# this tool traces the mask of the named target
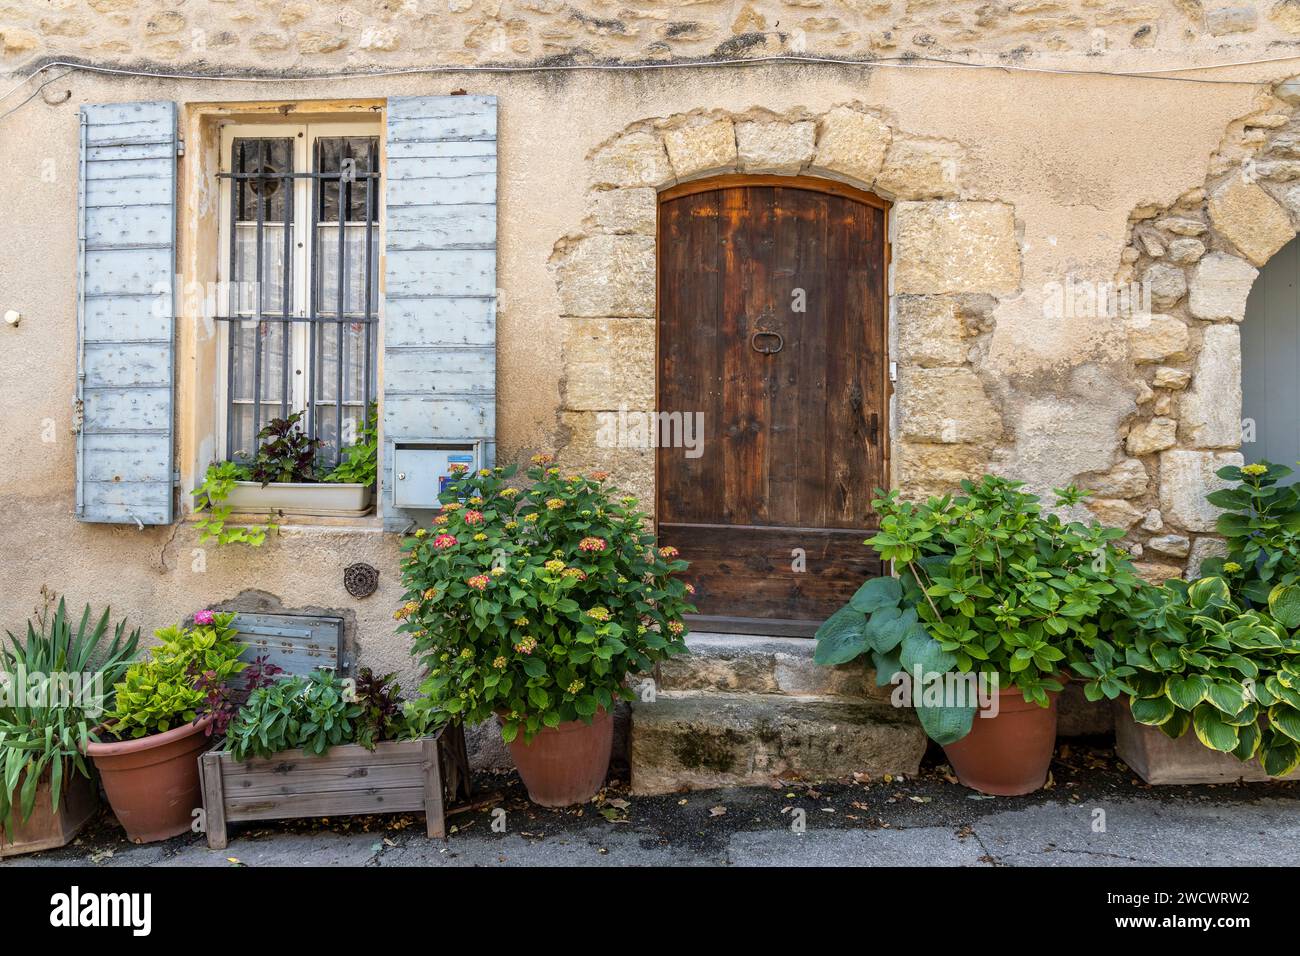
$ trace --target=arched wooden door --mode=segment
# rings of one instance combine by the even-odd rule
[[[674,188],[661,195],[658,230],[658,381],[657,522],[662,543],[676,546],[689,561],[700,614],[695,629],[808,635],[881,566],[863,540],[871,533],[870,501],[875,487],[887,487],[886,202],[835,183],[789,177],[728,177]]]

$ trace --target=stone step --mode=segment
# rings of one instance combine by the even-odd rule
[[[730,786],[770,785],[777,780],[825,781],[864,772],[877,777],[886,773],[915,774],[928,742],[913,713],[877,699],[841,697],[679,690],[658,692],[653,701],[634,701],[630,735],[631,787],[635,794],[655,794]]]
[[[660,691],[710,691],[795,696],[813,696],[888,701],[893,686],[876,687],[874,672],[858,661],[836,667],[821,666],[812,661],[816,643],[813,639],[693,632],[685,639],[690,653],[674,657],[657,665],[656,686]],[[1113,717],[1106,701],[1090,702],[1084,698],[1081,685],[1071,683],[1058,701],[1058,737],[1106,735],[1113,731]]]
[[[692,632],[685,638],[690,654],[676,656],[658,664],[657,687],[661,690],[715,690],[724,692],[802,696],[877,697],[887,696],[889,688],[876,689],[872,673],[856,662],[838,667],[824,667],[813,662],[816,642],[809,638],[797,638]]]

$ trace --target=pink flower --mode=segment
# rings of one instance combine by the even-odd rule
[[[484,517],[481,511],[471,510],[466,510],[464,517],[465,522],[470,525],[478,525],[483,523]]]
[[[659,549],[659,552],[662,557],[670,559],[677,557],[679,553],[678,549],[672,546],[666,546]]]
[[[580,541],[579,546],[580,550],[590,552],[600,552],[605,550],[607,545],[605,541],[597,537],[586,537]]]
[[[488,585],[490,580],[487,575],[477,575],[468,579],[467,584],[471,587],[481,591],[484,591]]]
[[[195,612],[194,617],[194,621],[196,625],[205,626],[213,624],[215,619],[214,611],[207,609]]]
[[[440,534],[432,542],[434,547],[440,549],[445,549],[453,547],[458,544],[458,540],[454,535],[448,534]]]

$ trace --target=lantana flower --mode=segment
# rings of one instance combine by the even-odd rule
[[[530,460],[532,464],[540,466],[548,464],[554,460],[552,455],[539,453],[532,456]]]
[[[586,612],[588,617],[596,621],[603,622],[610,620],[611,614],[609,610],[603,607],[598,606],[590,609]]]
[[[443,534],[436,536],[432,543],[435,548],[441,549],[445,549],[453,547],[458,544],[458,540],[454,535],[448,534]]]
[[[467,584],[473,588],[481,591],[485,590],[490,582],[490,578],[486,575],[480,574],[472,577],[467,580]]]
[[[1264,464],[1255,463],[1243,466],[1241,470],[1243,474],[1251,476],[1260,476],[1266,474],[1268,469]]]
[[[672,546],[664,546],[659,549],[659,553],[662,557],[670,559],[677,557],[679,553],[678,549]]]
[[[482,512],[472,509],[466,511],[464,517],[465,522],[470,525],[478,525],[483,523],[484,519]]]
[[[513,646],[515,651],[526,655],[530,655],[537,645],[536,639],[531,636],[526,636]]]
[[[558,510],[564,507],[564,500],[557,498],[546,499],[545,505],[550,510]]]

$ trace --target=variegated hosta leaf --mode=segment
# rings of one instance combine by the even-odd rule
[[[1159,725],[1158,729],[1171,739],[1177,739],[1187,732],[1191,724],[1191,713],[1184,711],[1175,711],[1174,715],[1163,724]]]
[[[1223,752],[1231,752],[1239,745],[1238,729],[1223,721],[1221,713],[1211,704],[1201,704],[1192,713],[1193,727],[1198,738],[1206,747]]]
[[[1166,696],[1148,698],[1135,698],[1131,700],[1130,707],[1133,718],[1137,723],[1153,726],[1158,726],[1163,724],[1171,718],[1176,713],[1176,707]]]
[[[1224,722],[1239,727],[1248,725],[1257,722],[1261,713],[1260,708],[1253,702],[1248,704],[1240,711],[1234,715],[1220,712]]]
[[[1276,621],[1289,630],[1300,627],[1300,586],[1292,585],[1280,585],[1273,589],[1269,596],[1268,603],[1270,612]]]
[[[1281,736],[1276,736],[1260,751],[1260,761],[1265,772],[1271,776],[1278,777],[1286,776],[1300,766],[1300,747],[1293,741]]]
[[[1291,739],[1300,742],[1300,711],[1286,703],[1279,703],[1269,708],[1268,715],[1269,723],[1277,730]]]
[[[1217,680],[1210,683],[1206,699],[1225,715],[1234,716],[1242,712],[1248,703],[1245,686],[1232,680]]]
[[[1165,692],[1176,707],[1190,711],[1207,699],[1212,683],[1209,678],[1202,674],[1173,675],[1166,681]]]
[[[1233,753],[1239,760],[1248,761],[1256,754],[1262,739],[1263,733],[1256,719],[1249,723],[1238,727],[1239,742]]]

